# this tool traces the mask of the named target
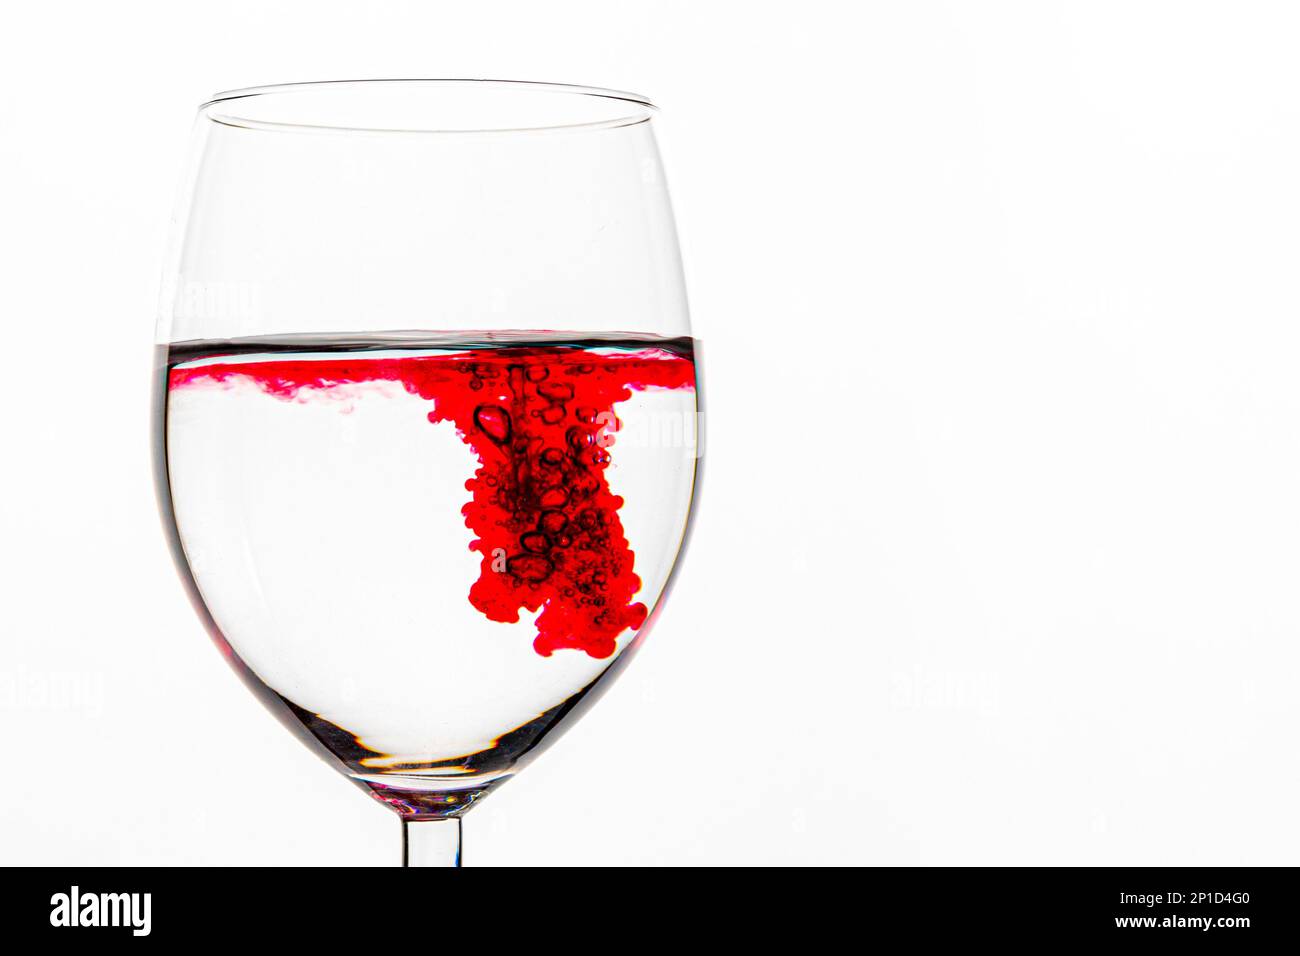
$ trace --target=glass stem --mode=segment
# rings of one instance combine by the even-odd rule
[[[461,867],[461,823],[459,817],[427,820],[401,820],[402,832],[402,866],[407,867]]]

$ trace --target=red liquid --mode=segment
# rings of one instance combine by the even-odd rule
[[[465,486],[472,498],[462,509],[467,527],[477,536],[468,546],[481,555],[480,574],[468,593],[471,604],[492,621],[516,623],[521,609],[539,612],[534,650],[545,657],[562,648],[580,649],[595,658],[610,657],[622,632],[642,626],[647,608],[631,600],[641,586],[618,513],[624,500],[611,492],[605,472],[619,422],[613,407],[642,388],[695,388],[694,362],[669,350],[651,348],[613,354],[557,345],[477,349],[449,355],[247,362],[171,369],[168,388],[177,389],[199,382],[254,381],[266,394],[291,401],[303,390],[379,381],[397,381],[410,393],[431,401],[430,422],[450,421],[481,463]]]

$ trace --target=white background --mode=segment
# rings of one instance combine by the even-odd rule
[[[697,329],[705,344],[709,435],[704,500],[679,586],[647,648],[605,700],[543,758],[466,818],[466,859],[473,864],[808,863],[1282,864],[1300,852],[1297,672],[1300,661],[1300,281],[1300,18],[1284,3],[464,3],[222,2],[11,4],[0,39],[0,300],[5,327],[0,478],[0,863],[393,864],[399,824],[292,740],[225,669],[181,594],[155,515],[147,446],[150,344],[168,220],[195,104],[216,90],[280,81],[393,76],[495,77],[588,83],[645,92],[657,101]]]

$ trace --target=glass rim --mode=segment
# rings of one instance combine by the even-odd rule
[[[373,79],[294,82],[234,89],[216,93],[198,106],[199,116],[221,125],[244,128],[371,133],[463,134],[540,132],[558,130],[618,128],[648,122],[659,109],[646,97],[637,93],[585,85],[533,81],[468,78],[377,78]],[[282,118],[262,118],[224,109],[223,105],[246,101],[260,104],[267,101],[287,103],[283,115],[293,116],[293,106],[286,101],[315,94],[326,99],[335,94],[411,93],[421,91],[443,94],[458,90],[467,94],[488,93],[516,98],[522,103],[541,94],[564,99],[568,105],[587,105],[593,118],[567,122],[486,123],[481,125],[442,125],[434,123],[371,125],[360,123],[306,122]]]

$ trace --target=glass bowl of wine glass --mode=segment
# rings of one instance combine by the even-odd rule
[[[689,529],[699,465],[699,386],[674,223],[654,133],[654,106],[638,95],[588,87],[483,80],[374,80],[281,85],[222,93],[200,107],[165,273],[156,341],[154,441],[159,504],[183,583],[221,654],[268,709],[322,759],[401,818],[404,864],[459,864],[461,816],[534,759],[590,706],[632,656],[662,608]]]

